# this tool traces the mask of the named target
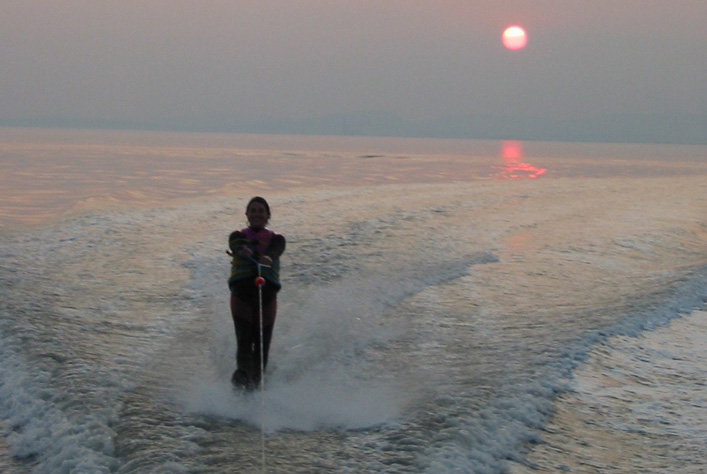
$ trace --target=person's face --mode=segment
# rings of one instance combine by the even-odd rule
[[[269,218],[267,210],[265,206],[261,203],[257,202],[252,202],[248,207],[246,211],[246,216],[248,220],[249,225],[254,228],[259,229],[264,227],[267,225]]]

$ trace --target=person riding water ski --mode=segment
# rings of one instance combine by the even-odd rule
[[[271,216],[269,205],[264,198],[257,196],[251,199],[245,209],[249,227],[231,233],[229,237],[229,253],[232,257],[231,272],[228,283],[231,292],[230,303],[237,341],[237,351],[236,356],[237,368],[233,374],[231,381],[235,386],[250,389],[254,389],[261,380],[260,341],[260,318],[259,291],[262,291],[262,331],[263,369],[267,365],[268,355],[277,309],[277,293],[282,288],[279,280],[280,258],[285,249],[286,242],[284,237],[266,228]],[[259,274],[265,279],[265,284],[259,289],[255,282]]]

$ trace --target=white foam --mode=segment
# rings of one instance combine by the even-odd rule
[[[186,412],[244,421],[258,428],[264,420],[265,431],[270,433],[285,429],[300,431],[311,431],[323,429],[358,429],[381,425],[396,419],[406,402],[395,387],[382,383],[358,383],[345,376],[336,377],[334,373],[307,375],[293,382],[275,380],[268,384],[263,396],[258,389],[250,393],[235,392],[228,380],[196,381],[190,390],[181,395]],[[262,400],[265,408],[263,420],[261,412]]]
[[[393,422],[426,388],[410,378],[410,373],[392,373],[379,350],[407,327],[397,323],[399,316],[391,324],[389,310],[406,298],[430,286],[463,277],[471,265],[493,262],[498,259],[490,252],[480,252],[464,257],[455,254],[453,262],[416,252],[415,260],[373,273],[348,273],[324,284],[286,287],[280,302],[267,375],[265,426],[269,432],[285,429],[308,431],[333,428],[358,429]],[[186,385],[182,385],[175,396],[188,413],[198,413],[239,420],[260,426],[259,404],[260,396],[257,392],[248,397],[234,396],[229,380],[234,369],[235,337],[227,301],[225,279],[219,269],[225,266],[225,259],[195,248],[188,266],[191,271],[190,292],[209,296],[206,301],[218,302],[208,305],[212,342],[208,358]]]
[[[60,406],[61,400],[55,400],[56,394],[51,393],[46,386],[49,378],[49,373],[32,371],[4,347],[0,347],[3,362],[0,366],[0,411],[11,431],[2,434],[9,440],[11,456],[20,459],[33,459],[33,472],[50,474],[82,472],[103,473],[111,472],[115,462],[113,440],[115,434],[108,424],[115,416],[114,407],[109,407],[103,412],[93,412],[69,417]]]
[[[410,397],[410,390],[401,389],[398,382],[382,367],[367,366],[361,352],[390,338],[396,332],[382,325],[382,317],[386,305],[361,298],[361,285],[350,281],[343,281],[323,289],[311,289],[306,301],[298,300],[300,304],[286,303],[280,310],[281,320],[277,321],[266,380],[265,403],[266,407],[265,426],[269,432],[285,429],[308,431],[325,428],[357,429],[387,423],[399,416]],[[245,421],[260,426],[261,420],[259,412],[260,396],[258,390],[248,396],[235,395],[229,381],[231,372],[235,369],[235,339],[227,305],[221,302],[212,316],[214,342],[208,362],[214,365],[197,370],[198,375],[187,384],[194,389],[181,387],[178,397],[188,412],[206,414]]]
[[[567,471],[579,470],[582,466],[591,465],[598,471],[613,470],[629,472],[660,473],[679,468],[680,472],[703,472],[707,455],[707,401],[705,388],[707,347],[704,343],[707,332],[707,311],[695,311],[654,331],[647,331],[636,337],[615,336],[592,348],[587,362],[575,371],[571,391],[558,404],[558,416],[554,418],[543,436],[545,443],[538,446],[529,457],[531,463],[541,469],[556,469],[561,466]]]

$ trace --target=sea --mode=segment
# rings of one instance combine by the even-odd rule
[[[3,128],[0,137],[0,473],[699,473],[707,468],[707,146],[215,134]],[[237,343],[229,310],[227,236],[246,225],[245,204],[254,195],[266,197],[273,212],[269,227],[287,238],[277,320],[263,389],[244,394],[230,387]]]

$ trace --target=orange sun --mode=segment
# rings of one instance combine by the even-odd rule
[[[516,25],[512,25],[505,29],[502,36],[502,41],[504,46],[508,49],[514,51],[522,49],[526,46],[527,42],[527,35],[525,31],[522,27]]]

